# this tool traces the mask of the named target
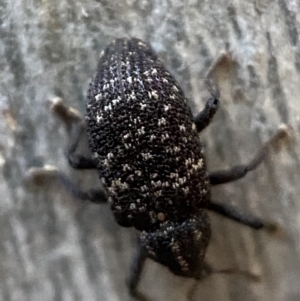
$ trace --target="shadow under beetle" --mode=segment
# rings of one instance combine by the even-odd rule
[[[200,279],[214,272],[237,272],[233,270],[213,270],[204,261],[205,253],[211,237],[210,225],[206,208],[254,229],[272,228],[271,224],[264,223],[261,219],[241,212],[229,205],[216,203],[211,200],[210,193],[211,186],[222,184],[240,179],[260,164],[268,151],[269,146],[285,135],[285,131],[281,130],[266,143],[249,164],[235,166],[230,169],[208,173],[202,148],[198,135],[210,122],[218,108],[219,96],[217,92],[208,99],[203,110],[194,117],[181,89],[150,47],[142,41],[134,38],[128,39],[124,38],[113,41],[101,55],[96,76],[91,82],[88,94],[86,119],[83,123],[79,114],[64,106],[61,101],[53,102],[52,110],[64,121],[71,135],[71,141],[68,151],[68,159],[71,166],[77,169],[96,169],[105,190],[84,192],[72,184],[63,174],[59,174],[60,180],[76,198],[97,203],[109,202],[117,223],[125,227],[133,227],[141,232],[138,251],[132,267],[129,283],[131,293],[137,295],[136,289],[146,257],[148,257],[166,266],[176,275]],[[89,158],[75,153],[81,133],[86,130],[92,157]]]

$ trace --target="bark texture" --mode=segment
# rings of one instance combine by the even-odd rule
[[[240,276],[215,275],[198,284],[194,293],[194,300],[218,301],[300,301],[300,151],[299,142],[300,120],[299,90],[300,76],[300,5],[298,0],[251,0],[247,1],[199,0],[102,0],[93,1],[57,0],[0,0],[0,107],[1,111],[0,126],[0,192],[0,301],[82,301],[131,301],[125,282],[136,242],[135,230],[118,227],[107,205],[82,204],[70,197],[58,183],[49,180],[42,188],[29,185],[24,180],[29,167],[52,164],[69,174],[77,184],[85,188],[97,185],[97,175],[92,172],[75,172],[70,169],[64,156],[67,134],[61,123],[50,113],[47,100],[55,96],[62,96],[67,103],[83,112],[88,83],[95,73],[98,55],[112,39],[125,36],[135,36],[150,43],[176,78],[191,101],[195,113],[202,108],[208,95],[203,83],[205,74],[213,66],[221,94],[221,106],[211,126],[201,135],[210,170],[222,169],[237,163],[248,162],[263,143],[276,131],[280,124],[286,123],[292,128],[293,140],[278,154],[273,153],[269,160],[242,180],[213,189],[214,200],[226,202],[280,224],[284,234],[278,238],[263,232],[257,232],[211,213],[213,238],[207,254],[207,260],[217,268],[238,267],[261,275],[261,283],[254,283]],[[150,300],[187,300],[187,295],[193,284],[193,280],[178,278],[154,262],[147,261],[139,288]],[[227,55],[220,63],[215,64],[222,53]]]

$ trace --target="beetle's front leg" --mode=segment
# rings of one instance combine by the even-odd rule
[[[195,116],[194,117],[194,122],[196,126],[198,132],[200,132],[209,125],[213,117],[217,111],[219,106],[219,100],[220,94],[219,89],[211,73],[210,71],[206,79],[206,85],[211,95],[211,96],[207,101],[203,110]]]
[[[217,97],[211,96],[207,101],[204,109],[194,117],[194,122],[196,126],[198,132],[201,132],[204,128],[208,126],[216,112],[218,108],[219,101]]]

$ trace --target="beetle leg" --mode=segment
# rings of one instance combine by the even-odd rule
[[[81,122],[79,123],[78,123],[74,129],[74,135],[71,135],[70,140],[71,142],[68,148],[67,152],[67,156],[69,164],[72,168],[77,169],[96,169],[96,166],[92,158],[87,157],[79,154],[75,154],[79,142],[82,135],[85,131],[86,129],[85,125]]]
[[[75,109],[71,107],[67,107],[63,102],[62,98],[58,97],[56,97],[50,101],[51,105],[51,109],[54,114],[62,121],[67,128],[68,131],[70,131],[74,123],[80,122],[83,119],[79,112]]]
[[[218,185],[223,184],[229,182],[235,181],[244,177],[248,172],[253,170],[259,166],[266,158],[269,152],[270,147],[278,144],[279,141],[285,138],[289,135],[288,131],[286,127],[281,127],[273,137],[268,140],[258,152],[254,158],[247,164],[241,165],[237,165],[227,170],[223,170],[212,172],[209,175],[210,185]]]
[[[213,274],[238,274],[250,279],[251,280],[256,281],[260,281],[260,276],[251,272],[245,270],[241,270],[237,268],[217,269],[211,267],[211,265],[206,262],[203,262],[203,264],[199,280],[202,280],[208,277]]]
[[[265,222],[260,218],[253,215],[241,212],[236,208],[235,207],[228,204],[223,204],[211,202],[209,202],[206,206],[205,208],[209,210],[213,211],[225,217],[233,220],[239,223],[247,226],[253,229],[258,230],[263,228],[269,231],[270,232],[274,232],[278,230],[278,226],[276,223],[266,222]]]
[[[68,161],[71,167],[75,169],[96,169],[94,161],[90,158],[79,154],[75,154],[77,148],[83,133],[86,131],[86,128],[84,120],[76,109],[69,107],[65,106],[61,98],[55,98],[52,102],[51,109],[63,122],[66,127],[68,133],[70,137],[70,142],[67,151],[67,155]]]
[[[211,96],[207,101],[204,109],[194,117],[194,122],[196,126],[198,132],[201,132],[204,128],[208,126],[216,112],[218,108],[219,101],[217,97]]]
[[[219,269],[215,269],[211,267],[211,265],[206,262],[203,262],[203,265],[199,275],[196,279],[201,281],[214,274],[230,274],[232,275],[237,274],[247,278],[252,281],[258,282],[262,279],[261,278],[260,276],[249,271],[243,270],[241,270],[237,268]],[[188,292],[187,296],[187,300],[191,301],[195,300],[194,296],[199,283],[199,281],[195,281],[194,283]]]
[[[43,167],[33,167],[28,170],[26,177],[26,181],[30,182],[38,186],[44,186],[49,185],[49,180],[58,180],[69,193],[75,198],[83,201],[88,200],[94,203],[106,203],[107,199],[104,191],[99,189],[100,190],[95,190],[83,191],[68,178],[65,174],[61,172],[54,166],[47,165]]]
[[[87,200],[94,203],[105,203],[107,202],[107,198],[105,193],[104,190],[100,189],[93,189],[86,191],[81,190],[78,186],[73,183],[66,175],[58,171],[57,176],[57,177],[59,181],[64,187],[73,197],[83,201]]]
[[[261,229],[264,225],[263,221],[259,218],[251,215],[240,212],[239,211],[238,209],[228,204],[221,204],[217,203],[209,202],[205,208],[209,210],[213,211],[223,216],[250,227],[254,229]]]
[[[146,250],[139,243],[136,253],[135,257],[132,264],[131,269],[130,276],[128,280],[128,286],[131,294],[135,297],[140,300],[146,300],[143,295],[139,293],[136,289],[141,277],[141,275],[147,256]]]

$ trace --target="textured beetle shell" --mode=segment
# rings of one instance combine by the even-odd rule
[[[209,220],[207,214],[204,210],[199,210],[197,215],[195,215],[185,221],[180,223],[166,222],[159,227],[156,231],[149,232],[143,231],[141,234],[141,244],[147,251],[148,257],[168,267],[175,274],[186,277],[193,277],[197,279],[201,278],[203,261],[205,256],[206,251],[211,235]]]
[[[105,188],[112,209],[119,224],[126,226],[133,226],[140,230],[148,230],[155,229],[159,223],[167,220],[182,221],[196,212],[197,208],[204,207],[209,198],[209,185],[203,152],[193,120],[192,114],[182,90],[148,45],[137,39],[117,39],[109,45],[100,58],[97,75],[91,83],[88,95],[87,112],[87,128],[90,146],[100,177]]]

